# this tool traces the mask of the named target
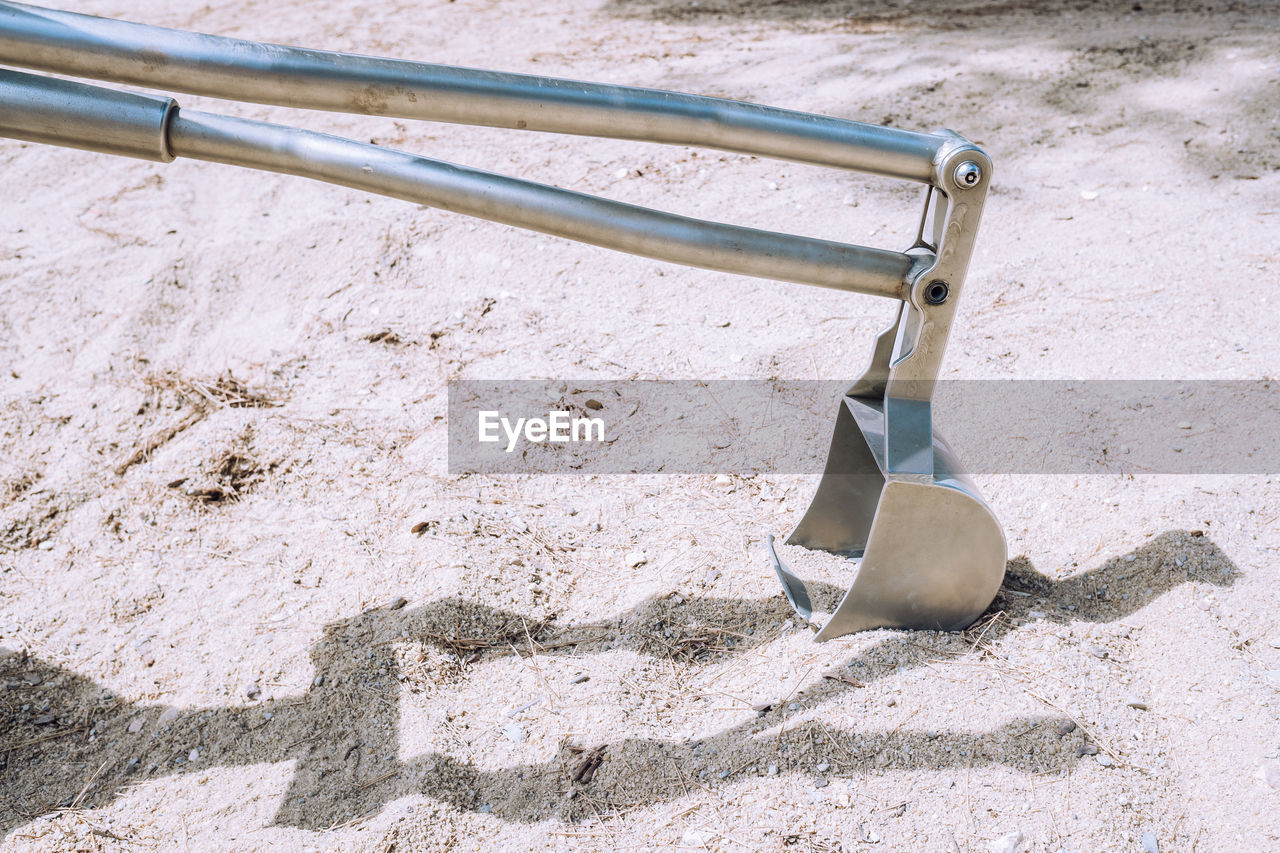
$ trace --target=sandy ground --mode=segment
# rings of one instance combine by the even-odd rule
[[[876,300],[672,267],[305,181],[189,162],[158,165],[5,141],[0,144],[0,369],[0,831],[4,850],[836,850],[1207,851],[1280,849],[1280,629],[1276,588],[1280,486],[1270,476],[982,476],[981,483],[1010,538],[1010,580],[987,618],[961,635],[878,631],[819,645],[790,615],[760,546],[795,523],[814,487],[813,477],[605,476],[450,477],[445,471],[446,383],[459,378],[851,378],[888,309]],[[546,5],[475,1],[375,4],[85,0],[81,11],[263,40],[715,94],[919,129],[954,126],[990,151],[998,173],[945,370],[954,378],[1266,378],[1280,365],[1277,234],[1280,223],[1280,21],[1271,3],[818,2],[573,0]],[[181,104],[280,120],[678,212],[900,249],[909,241],[919,192],[896,183],[712,152],[316,114],[179,97]]]

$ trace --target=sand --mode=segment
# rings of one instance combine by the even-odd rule
[[[0,148],[0,816],[3,850],[399,851],[814,850],[1224,851],[1280,848],[1280,626],[1277,621],[1280,486],[1271,475],[993,474],[978,477],[1009,538],[1009,580],[988,614],[966,633],[876,631],[817,645],[783,600],[761,545],[799,520],[816,481],[805,475],[450,475],[446,468],[446,385],[455,379],[850,379],[889,310],[873,299],[675,267],[298,179],[183,161],[162,165],[8,141]],[[260,40],[713,94],[916,129],[955,128],[984,146],[996,163],[993,188],[944,371],[951,378],[1202,380],[1272,378],[1280,361],[1277,230],[1280,213],[1280,22],[1271,3],[889,2],[771,3],[747,0],[374,4],[85,0],[79,11]],[[180,96],[182,105],[290,123],[685,214],[900,249],[910,241],[920,194],[901,183],[716,152],[293,111]]]

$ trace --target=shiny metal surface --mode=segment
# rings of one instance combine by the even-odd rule
[[[927,478],[887,474],[884,407],[881,402],[845,397],[838,414],[827,464],[811,505],[787,541],[791,544],[843,554],[858,562],[851,586],[815,638],[820,641],[879,627],[938,630],[961,630],[980,617],[994,597],[1006,572],[1006,544],[1002,528],[951,448],[937,434],[930,437],[934,473]],[[769,536],[765,549],[791,603],[803,619],[812,619],[813,607],[805,585],[780,559]]]
[[[164,162],[174,159],[167,145],[167,124],[175,106],[173,99],[120,92],[0,69],[0,136],[41,143],[61,145]]]
[[[936,182],[935,161],[948,142],[945,137],[733,101],[657,90],[608,85],[281,46],[162,28],[9,2],[0,2],[0,63],[83,77],[235,100],[321,110],[698,146],[854,170],[919,182]]]
[[[697,220],[433,160],[323,134],[259,122],[180,110],[171,123],[170,143],[176,155],[308,177],[643,256],[703,268],[901,299],[906,292],[917,260],[905,254]]]

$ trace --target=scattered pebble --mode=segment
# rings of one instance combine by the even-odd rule
[[[1270,787],[1274,789],[1280,789],[1280,763],[1270,761],[1262,764],[1259,768],[1257,775],[1258,778]]]
[[[1071,720],[1064,720],[1057,726],[1057,734],[1059,738],[1063,737],[1074,731],[1077,727],[1076,723]]]
[[[1108,656],[1108,652],[1104,647],[1094,645],[1089,648],[1089,653],[1095,657],[1101,659],[1106,659]]]
[[[130,722],[127,727],[127,732],[130,734],[136,734],[143,729],[146,723],[146,719],[144,715],[136,715]]]
[[[636,568],[647,563],[647,558],[643,552],[639,551],[631,551],[626,554],[624,559],[625,565],[629,568]]]
[[[527,734],[521,726],[514,724],[510,724],[503,727],[502,732],[511,742],[522,742],[527,738]]]
[[[1024,840],[1024,835],[1019,831],[1014,831],[990,842],[989,849],[992,853],[1016,853]]]
[[[31,686],[39,686],[43,681],[42,677],[35,673],[25,673],[22,677],[27,684]]]
[[[48,725],[56,722],[56,716],[52,714],[43,714],[36,717],[32,722],[36,725]]]
[[[760,702],[752,705],[752,710],[761,716],[767,713],[774,708],[774,703],[770,702]]]
[[[1077,757],[1082,757],[1086,755],[1096,755],[1098,752],[1098,747],[1091,743],[1082,743],[1077,747],[1076,752]]]
[[[1114,766],[1114,760],[1109,756],[1105,754],[1095,754],[1095,759],[1099,765],[1105,768]]]
[[[188,753],[187,760],[190,762],[194,762],[198,760],[199,756],[199,752],[198,748],[194,748]]]
[[[584,674],[578,673],[571,679],[570,683],[574,685],[584,683],[589,681],[589,676]]]
[[[1184,430],[1189,430],[1193,428],[1193,424],[1187,421],[1183,421],[1178,423],[1178,428]]]
[[[178,719],[180,715],[180,711],[175,707],[167,707],[161,714],[157,720],[157,728],[163,728],[170,725]]]
[[[1082,199],[1087,200],[1095,200],[1099,197],[1099,193],[1097,191],[1089,190],[1085,190],[1080,193]]]
[[[313,681],[313,686],[318,688],[324,684],[325,679],[324,675],[317,675]]]
[[[788,710],[793,711],[791,712],[799,711],[802,707],[801,703],[797,702],[793,702],[788,705]]]
[[[245,691],[245,696],[251,700],[257,700],[261,695],[261,689],[259,685],[255,683],[248,685]]]
[[[1145,853],[1159,853],[1159,846],[1158,841],[1154,833],[1148,832],[1141,835],[1141,844]]]
[[[829,781],[824,778],[820,778],[814,782],[815,788],[823,788],[829,785]]]
[[[713,484],[720,487],[726,487],[731,486],[733,482],[731,477],[725,474],[717,474],[713,480]]]
[[[816,768],[818,772],[823,773],[827,772],[830,768],[829,763],[819,763]]]
[[[407,599],[401,596],[398,596],[392,600],[388,606],[390,610],[398,610],[404,608],[407,603]]]
[[[1140,698],[1131,696],[1125,700],[1125,705],[1131,708],[1144,711],[1149,710],[1149,703]]]
[[[772,777],[778,775],[779,770],[776,764],[769,764],[765,775]]]

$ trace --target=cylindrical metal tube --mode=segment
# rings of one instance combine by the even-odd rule
[[[708,97],[280,46],[180,31],[0,1],[0,62],[65,74],[237,100],[302,108],[699,146],[860,171],[926,183],[934,181],[934,156],[953,141],[946,137]]]
[[[820,286],[904,300],[919,260],[906,254],[693,219],[460,166],[311,131],[181,109],[170,122],[169,142],[177,156],[302,176],[660,260],[726,272]]]
[[[174,158],[167,145],[166,126],[175,108],[174,99],[125,92],[0,69],[0,136],[166,162]]]

